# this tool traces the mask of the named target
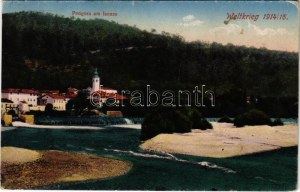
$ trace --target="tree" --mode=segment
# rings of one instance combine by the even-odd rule
[[[88,98],[88,93],[83,91],[79,91],[77,97],[76,97],[68,101],[68,103],[66,105],[67,110],[69,111],[73,111],[77,114],[82,114],[85,110],[89,110],[93,108],[94,108],[91,104],[89,99]]]
[[[8,115],[17,116],[16,112],[14,111],[16,110],[12,110],[12,109],[7,112]]]
[[[53,114],[54,109],[53,111],[53,105],[49,103],[47,104],[46,104],[45,108],[45,112],[48,116],[49,115]]]

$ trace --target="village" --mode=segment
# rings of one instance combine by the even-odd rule
[[[92,87],[88,87],[80,90],[73,87],[69,87],[66,92],[62,92],[58,90],[40,90],[32,89],[10,88],[2,90],[1,105],[1,111],[2,119],[6,119],[3,115],[16,115],[20,116],[28,113],[33,111],[37,112],[38,111],[43,112],[49,108],[55,111],[67,111],[67,104],[70,100],[74,99],[78,96],[79,92],[87,93],[87,99],[93,100],[94,103],[96,103],[95,108],[101,108],[102,106],[107,100],[112,99],[118,102],[127,99],[125,96],[118,94],[118,91],[112,88],[106,87],[100,84],[100,77],[97,69],[96,68],[94,74],[92,78]],[[117,113],[120,114],[120,112]]]

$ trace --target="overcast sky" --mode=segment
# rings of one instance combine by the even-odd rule
[[[264,47],[275,50],[294,51],[298,51],[298,31],[299,27],[298,20],[298,11],[296,6],[288,2],[218,2],[214,1],[202,2],[193,1],[189,2],[174,2],[170,1],[158,2],[141,2],[143,1],[121,2],[116,1],[108,2],[94,2],[54,1],[50,2],[44,1],[29,1],[17,2],[3,2],[3,13],[25,11],[37,11],[48,12],[68,17],[72,17],[72,11],[83,12],[114,12],[119,15],[115,17],[99,16],[95,17],[115,21],[122,24],[135,25],[139,28],[148,30],[155,29],[159,32],[164,31],[183,36],[186,41],[193,41],[198,40],[210,42],[217,42],[225,44],[230,43],[240,45],[259,47]],[[231,20],[227,25],[223,23],[227,18],[227,13],[241,13],[259,15],[258,21],[248,20]],[[287,14],[287,20],[264,20],[263,16],[268,13],[273,14]],[[96,18],[92,16],[77,16],[80,18],[89,19]]]

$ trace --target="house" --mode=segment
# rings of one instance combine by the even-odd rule
[[[107,87],[101,87],[101,91],[108,94],[117,94],[118,93],[117,90]]]
[[[4,98],[2,98],[1,101],[1,114],[6,114],[11,111],[14,111],[16,115],[17,113],[18,115],[18,105],[16,104],[12,101],[8,99]]]
[[[35,106],[29,107],[30,111],[45,111],[45,106],[47,105],[39,105]]]
[[[114,103],[119,104],[121,100],[124,100],[128,98],[124,96],[119,94],[116,92],[108,92],[101,89],[99,91],[95,92],[94,91],[94,96],[100,98],[100,104],[101,103],[103,104],[104,103],[109,99],[114,99],[117,101]],[[99,101],[99,100],[94,99],[96,100],[93,101]]]
[[[78,92],[78,89],[70,87],[69,87],[67,91],[67,94],[76,94],[77,96]]]
[[[46,105],[47,104],[51,104],[53,105],[53,109],[59,111],[65,111],[66,109],[66,105],[68,100],[65,96],[57,94],[49,94],[42,96],[40,100],[41,104],[42,106],[42,104]]]
[[[41,96],[43,96],[47,94],[58,94],[61,92],[58,90],[41,90],[39,91]]]
[[[25,101],[20,101],[18,104],[19,111],[22,115],[23,114],[30,111],[30,107],[28,103]]]
[[[23,101],[27,103],[29,107],[30,106],[37,106],[37,100],[39,93],[39,91],[31,89],[15,89],[9,88],[11,89],[6,89],[2,90],[2,98],[4,98],[12,101],[13,103],[18,104]]]

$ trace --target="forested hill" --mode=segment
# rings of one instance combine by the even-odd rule
[[[93,68],[97,65],[104,85],[120,89],[135,89],[143,87],[147,84],[158,90],[165,89],[188,88],[203,84],[215,91],[217,96],[228,95],[239,95],[251,94],[263,96],[290,96],[297,97],[298,89],[298,54],[294,53],[275,51],[265,49],[249,48],[241,46],[223,45],[215,43],[209,44],[201,41],[189,43],[185,42],[180,36],[172,35],[166,32],[159,34],[153,29],[150,33],[137,28],[100,19],[88,20],[83,20],[72,18],[66,18],[55,15],[33,12],[20,12],[11,14],[3,14],[3,38],[2,84],[3,88],[11,87],[19,88],[54,89],[65,89],[70,86],[80,88],[84,88],[91,85],[91,79]]]

